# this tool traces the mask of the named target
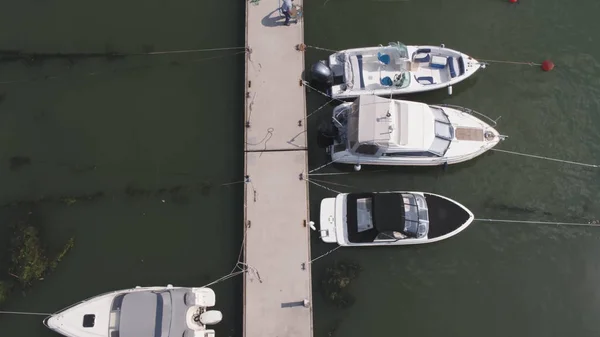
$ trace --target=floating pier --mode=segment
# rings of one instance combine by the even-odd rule
[[[246,95],[245,118],[245,173],[246,177],[244,211],[244,250],[245,262],[249,267],[249,272],[244,274],[244,288],[243,323],[244,337],[313,337],[310,250],[310,235],[308,201],[306,124],[305,90],[301,81],[304,68],[304,55],[294,47],[303,42],[304,34],[301,18],[296,24],[292,18],[290,27],[284,25],[284,16],[279,12],[280,0],[248,0],[246,6]],[[296,0],[295,5],[302,5],[302,1]]]

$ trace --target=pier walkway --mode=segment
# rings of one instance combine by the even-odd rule
[[[303,42],[303,20],[288,26],[283,25],[283,16],[279,13],[280,0],[247,0],[246,11],[246,45],[248,49],[246,65],[245,150],[245,173],[249,180],[245,185],[244,219],[245,243],[245,262],[251,269],[244,277],[244,337],[309,337],[313,336],[310,254],[310,237],[307,181],[301,178],[307,171],[307,159],[305,90],[300,81],[304,67],[304,55],[294,47]],[[302,0],[295,0],[294,4],[302,5]]]

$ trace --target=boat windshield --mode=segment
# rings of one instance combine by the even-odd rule
[[[394,49],[399,57],[400,58],[404,59],[408,59],[409,58],[408,54],[408,50],[407,47],[403,44],[399,42],[390,42],[386,48],[390,49]]]
[[[435,136],[429,150],[432,153],[438,156],[444,156],[448,149],[454,136],[454,129],[447,115],[442,108],[436,107],[431,106],[431,110],[433,114],[435,119],[434,125],[435,132]]]
[[[427,204],[424,198],[420,195],[403,193],[402,198],[404,206],[404,223],[403,228],[398,231],[381,231],[376,237],[375,241],[383,241],[420,238],[426,237],[429,225]]]
[[[344,136],[342,136],[342,142],[348,141],[348,147],[353,149],[358,141],[359,119],[359,104],[360,99],[357,99],[352,105],[347,114],[347,123]]]
[[[415,194],[402,194],[404,205],[404,210],[405,218],[403,234],[408,237],[417,238],[425,237],[428,230],[428,213],[427,204],[423,196]]]

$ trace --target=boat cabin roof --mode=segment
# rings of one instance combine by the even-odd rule
[[[182,336],[187,327],[185,321],[185,315],[188,307],[184,301],[184,297],[187,291],[183,289],[176,289],[157,292],[153,291],[143,291],[128,293],[117,297],[114,301],[120,303],[120,314],[118,330],[120,337],[167,337]],[[113,303],[113,307],[118,306],[118,303]]]
[[[381,233],[386,233],[397,232],[411,236],[412,234],[406,232],[406,220],[404,208],[404,201],[402,193],[352,193],[347,195],[347,228],[349,241],[354,242],[372,242]],[[361,214],[367,215],[367,218],[359,218]],[[364,207],[367,202],[368,206]]]
[[[435,139],[435,118],[428,105],[422,103],[388,99],[373,95],[365,95],[358,98],[352,112],[358,114],[358,118],[355,118],[356,137],[355,141],[361,144],[374,144],[392,151],[428,151]]]

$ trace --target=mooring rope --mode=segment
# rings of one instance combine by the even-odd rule
[[[0,314],[9,314],[24,315],[28,315],[45,316],[49,316],[53,314],[49,313],[45,313],[31,312],[11,311],[0,311]]]
[[[201,287],[208,287],[215,284],[219,283],[234,277],[238,275],[246,273],[250,271],[257,278],[260,283],[262,283],[262,280],[258,271],[256,268],[244,262],[242,262],[242,258],[246,241],[248,227],[244,226],[243,238],[238,255],[237,261],[230,273]],[[242,182],[248,182],[253,183],[247,178]]]
[[[161,64],[149,66],[141,65],[120,68],[104,71],[94,72],[90,72],[78,74],[77,73],[58,76],[59,75],[51,75],[26,79],[9,80],[5,81],[0,81],[0,85],[23,83],[42,81],[51,80],[55,80],[64,79],[68,77],[75,77],[82,76],[80,77],[95,76],[109,74],[113,74],[126,71],[139,70],[147,69],[150,67],[162,66],[169,65],[173,64],[170,62],[162,62]],[[210,57],[192,59],[192,60],[181,61],[180,64],[200,62],[211,60],[224,58],[238,55],[247,53],[246,50],[228,54]]]
[[[340,157],[335,160],[333,160],[316,168],[309,171],[308,173],[309,175],[313,174],[313,172],[317,171],[336,162],[336,161],[340,160],[346,156],[350,155],[348,154],[345,155]]]
[[[532,62],[512,61],[494,60],[480,59],[475,57],[476,60],[490,63],[494,63],[513,64],[523,65],[536,66],[541,66],[541,64],[536,63]]]
[[[304,179],[307,181],[315,185],[331,192],[339,194],[340,192],[330,188],[322,185],[311,180],[307,179]]]
[[[335,248],[330,250],[327,252],[309,261],[310,265],[311,264],[315,261],[319,259],[332,253],[342,247],[343,246],[339,246]]]
[[[310,179],[313,181],[314,181],[325,184],[329,184],[337,186],[345,187],[350,188],[357,188],[354,186],[338,183],[336,183],[324,180],[313,178]]]
[[[340,172],[320,173],[309,173],[309,176],[333,176],[340,175],[359,174],[379,173],[390,171],[386,169],[382,169],[380,170],[367,171],[351,172]]]
[[[334,100],[338,101],[342,103],[345,103],[346,101],[336,98],[334,98],[326,93],[323,92],[311,86],[308,82],[303,80],[303,82],[302,80],[303,85],[320,94],[332,100]]]
[[[314,46],[308,45],[304,45],[305,47],[314,49],[318,50],[331,52],[336,53],[339,51],[337,50],[336,50],[325,48]]]
[[[538,221],[522,220],[498,219],[488,219],[476,218],[475,221],[491,222],[502,223],[518,223],[529,224],[552,225],[573,226],[596,227],[600,227],[600,224],[592,223],[581,223],[559,222]]]
[[[163,51],[162,51],[142,53],[126,54],[116,54],[120,56],[141,55],[163,55],[170,54],[193,53],[208,52],[223,51],[236,50],[247,49],[247,47],[225,47],[221,48],[198,49],[181,50]]]
[[[328,102],[325,103],[317,109],[312,112],[305,117],[304,116],[304,120],[308,119],[311,116],[322,109],[330,103],[336,99],[331,98]]]
[[[512,151],[497,149],[490,149],[493,151],[517,155],[534,158],[564,163],[582,166],[589,167],[597,168],[600,167],[600,165],[577,162],[559,159],[548,157],[530,154],[528,154]]]

